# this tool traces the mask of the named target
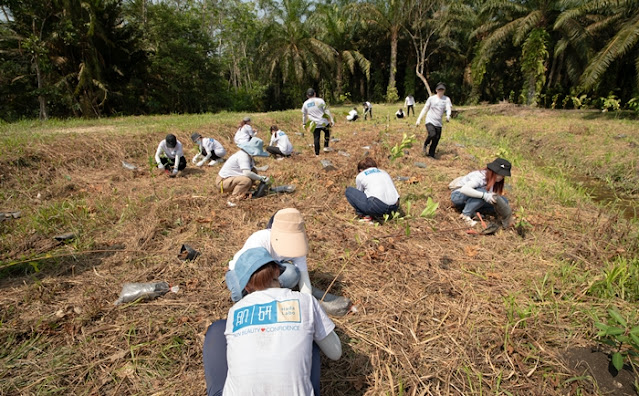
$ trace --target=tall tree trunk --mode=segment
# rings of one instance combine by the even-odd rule
[[[387,91],[387,100],[392,101],[397,100],[397,96],[396,81],[395,79],[397,70],[397,47],[398,43],[399,27],[391,27],[391,43],[390,66],[390,70],[389,81]]]
[[[48,119],[47,109],[46,104],[46,100],[42,92],[44,86],[42,73],[39,64],[39,56],[36,50],[36,54],[34,58],[37,80],[38,88],[39,94],[38,92],[39,110],[39,119],[43,121]]]
[[[336,94],[338,100],[341,95],[342,95],[343,73],[343,61],[342,57],[340,53],[338,53],[337,60],[337,65],[336,86]]]

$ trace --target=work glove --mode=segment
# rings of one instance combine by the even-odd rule
[[[165,168],[164,164],[160,163],[158,165],[158,169],[162,170],[166,169]]]
[[[201,161],[196,164],[197,167],[201,167],[205,162],[204,160]]]
[[[267,176],[261,176],[260,179],[261,181],[266,183],[267,181],[268,183],[269,177]]]
[[[199,155],[199,153],[197,154],[193,157],[192,162],[194,164],[196,163]]]
[[[448,115],[446,118],[447,123],[448,122],[450,122],[450,118]]]
[[[482,198],[484,201],[490,204],[494,204],[496,201],[495,194],[492,192],[485,192],[484,194],[483,192]]]

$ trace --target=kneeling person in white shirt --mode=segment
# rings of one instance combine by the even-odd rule
[[[159,169],[164,170],[167,168],[173,168],[169,175],[171,177],[177,176],[178,172],[186,168],[186,160],[183,154],[183,147],[181,142],[179,142],[174,134],[168,134],[164,140],[160,142],[156,151],[155,160]],[[168,169],[165,171],[169,172]]]
[[[282,157],[289,157],[293,150],[293,146],[285,132],[281,131],[276,125],[270,126],[271,138],[269,145],[265,150],[275,157],[281,156]]]
[[[212,138],[203,138],[198,132],[194,132],[191,136],[193,143],[197,144],[199,148],[199,152],[193,157],[192,161],[196,166],[201,167],[210,159],[212,161],[207,165],[212,166],[224,162],[222,158],[226,155],[226,151],[222,145],[216,140]],[[203,159],[199,160],[200,156]]]
[[[258,138],[252,138],[249,142],[240,144],[240,150],[229,157],[220,170],[216,180],[216,185],[220,187],[222,193],[231,192],[232,196],[228,203],[231,206],[236,206],[234,201],[246,198],[254,181],[268,181],[268,177],[258,175],[255,170],[254,156],[267,157],[270,155],[263,150],[263,141]]]
[[[389,174],[382,170],[378,169],[376,161],[369,157],[367,157],[358,163],[358,174],[356,178],[356,188],[351,187],[347,187],[345,194],[348,201],[353,207],[358,215],[363,218],[368,219],[381,217],[385,214],[389,214],[399,209],[399,195]]]

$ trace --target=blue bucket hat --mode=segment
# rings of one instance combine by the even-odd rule
[[[277,263],[280,267],[280,273],[285,268],[271,256],[265,248],[260,247],[258,248],[252,248],[247,250],[243,253],[240,256],[236,261],[234,270],[241,290],[245,288],[253,274],[263,266],[272,262]]]
[[[243,150],[251,156],[269,157],[269,153],[263,150],[263,143],[262,139],[253,137],[250,141],[245,143],[239,144],[239,148]]]

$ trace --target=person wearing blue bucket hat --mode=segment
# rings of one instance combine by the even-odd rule
[[[203,361],[208,395],[237,395],[260,394],[285,395],[319,395],[320,363],[320,349],[329,359],[336,360],[341,357],[342,350],[340,341],[334,330],[335,325],[323,310],[316,299],[310,295],[279,287],[278,277],[282,266],[263,248],[252,248],[243,252],[237,260],[234,270],[239,284],[248,294],[228,311],[228,320],[219,320],[210,325],[206,334],[203,347]]]
[[[261,176],[256,173],[255,164],[253,157],[268,157],[269,153],[263,150],[263,140],[259,138],[253,138],[249,141],[239,145],[240,150],[229,157],[220,170],[216,180],[216,184],[222,193],[231,192],[231,197],[227,203],[230,206],[236,206],[238,200],[246,198],[254,181],[268,181],[268,176]]]

